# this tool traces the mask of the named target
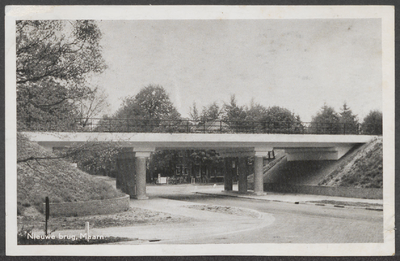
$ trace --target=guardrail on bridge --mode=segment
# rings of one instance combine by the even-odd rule
[[[28,125],[24,131],[29,131],[88,132],[141,132],[164,133],[253,133],[276,134],[350,134],[358,135],[372,133],[363,133],[360,124],[338,123],[291,122],[289,121],[226,121],[222,120],[206,121],[199,121],[183,119],[169,120],[130,119],[80,118],[76,118],[71,121],[54,123],[55,122],[42,122]]]

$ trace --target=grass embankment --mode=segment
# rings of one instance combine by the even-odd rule
[[[361,188],[383,188],[383,150],[382,137],[380,137],[375,140],[364,145],[360,149],[356,154],[350,157],[337,168],[324,180],[319,185],[334,186],[354,187]]]
[[[17,164],[17,205],[18,215],[24,215],[25,210],[29,208],[28,212],[32,211],[32,206],[39,211],[43,211],[42,203],[45,202],[45,197],[48,196],[51,203],[84,201],[108,199],[123,196],[122,192],[118,191],[110,185],[78,169],[68,162],[35,143],[30,141],[22,135],[18,133],[17,140],[17,158],[19,162]]]

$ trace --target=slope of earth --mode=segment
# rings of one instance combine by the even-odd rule
[[[367,188],[374,187],[382,187],[382,139],[378,138],[366,144],[356,146],[350,150],[347,154],[337,161],[288,161],[285,157],[273,167],[264,173],[264,183],[270,183],[306,185],[341,186],[346,186]]]
[[[342,164],[337,168],[318,185],[335,186],[355,187],[362,188],[383,188],[383,150],[382,137],[380,137],[375,140],[364,145],[357,153],[354,157],[348,158],[346,164]]]
[[[18,134],[17,139],[17,207],[18,215],[24,215],[25,209],[32,207],[40,211],[42,210],[42,205],[47,195],[52,203],[97,200],[115,198],[125,195],[110,185],[82,171],[75,167],[70,163],[35,143],[30,141],[24,136]]]

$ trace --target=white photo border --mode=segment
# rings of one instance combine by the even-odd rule
[[[6,40],[5,44],[6,86],[5,90],[6,148],[6,255],[13,255],[96,256],[180,256],[215,255],[288,256],[365,256],[394,255],[395,248],[394,233],[395,206],[394,199],[395,169],[395,122],[394,115],[395,107],[394,82],[395,76],[394,63],[394,6],[388,6],[6,6],[5,27]],[[366,18],[381,18],[382,32],[382,50],[383,136],[383,164],[384,168],[383,191],[384,243],[322,244],[232,244],[176,245],[158,244],[157,247],[150,245],[96,245],[74,246],[70,245],[56,246],[25,246],[17,245],[17,219],[16,136],[16,67],[15,20],[58,20],[62,19],[115,20],[157,20],[174,19],[179,20],[202,19],[340,19],[343,18],[351,19]]]

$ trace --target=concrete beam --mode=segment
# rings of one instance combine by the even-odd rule
[[[212,148],[216,149],[221,148],[243,148],[256,147],[260,148],[268,146],[274,148],[313,147],[328,147],[343,144],[349,144],[366,143],[376,137],[367,135],[309,135],[271,134],[206,134],[184,133],[175,133],[171,134],[165,133],[92,133],[42,132],[23,132],[31,141],[40,142],[46,146],[58,147],[69,146],[77,143],[94,142],[115,142],[117,146],[126,147],[144,147],[151,146],[157,148]]]
[[[321,160],[338,160],[344,155],[351,149],[353,145],[349,144],[341,144],[343,145],[338,145],[334,147],[318,148],[291,148],[285,149],[287,156],[287,161],[298,161]]]

